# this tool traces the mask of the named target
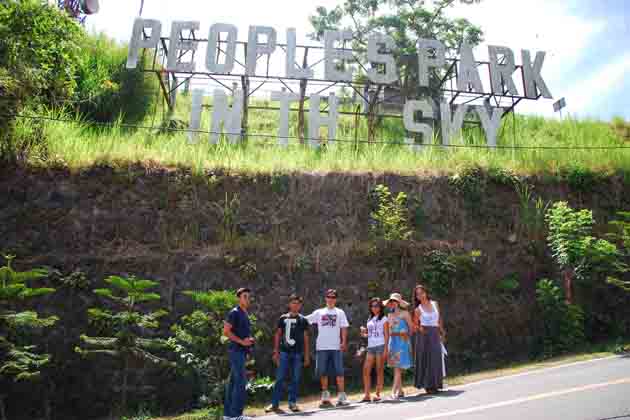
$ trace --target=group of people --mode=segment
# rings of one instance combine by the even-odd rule
[[[413,307],[398,293],[392,293],[388,299],[373,298],[369,300],[369,315],[365,324],[360,327],[361,336],[368,339],[363,368],[364,396],[361,402],[380,402],[383,389],[385,363],[393,369],[394,376],[391,399],[403,398],[402,371],[414,367],[414,386],[429,393],[435,393],[442,389],[445,372],[444,359],[444,347],[445,333],[437,301],[432,301],[426,287],[418,284],[413,291]],[[330,289],[325,292],[326,306],[306,316],[301,314],[303,299],[296,295],[290,295],[288,303],[288,312],[279,317],[274,336],[273,360],[277,369],[271,404],[267,407],[266,412],[278,412],[286,380],[288,384],[288,397],[289,409],[294,412],[300,411],[297,401],[297,394],[303,368],[311,365],[309,325],[317,325],[315,364],[316,376],[320,378],[321,392],[320,408],[333,407],[329,390],[329,377],[335,377],[337,388],[337,406],[350,405],[345,390],[343,355],[348,349],[348,333],[349,323],[344,311],[337,307],[337,290]],[[249,307],[251,291],[247,288],[241,288],[236,292],[240,303],[228,313],[224,325],[224,334],[229,340],[230,378],[224,402],[224,420],[247,420],[243,413],[246,396],[246,379],[245,362],[254,343],[247,311]],[[375,397],[371,395],[371,376],[375,368],[377,380]],[[415,335],[415,347],[411,342]]]

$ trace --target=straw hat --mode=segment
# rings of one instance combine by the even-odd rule
[[[392,293],[388,299],[382,302],[386,307],[390,301],[396,301],[403,308],[407,308],[409,305],[409,303],[402,299],[402,297],[400,293]]]

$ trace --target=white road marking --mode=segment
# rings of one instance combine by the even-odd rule
[[[626,384],[630,384],[630,377],[619,380],[583,386],[534,395],[506,401],[462,409],[439,413],[429,415],[415,418],[408,420],[427,420],[472,413],[485,410],[528,402],[579,392],[617,385]]]
[[[481,380],[451,387],[448,387],[449,390],[465,389],[466,388],[478,385],[501,381],[536,374],[543,373],[554,370],[571,367],[592,363],[609,360],[622,358],[624,356],[616,355],[600,358],[560,365],[546,368],[535,369],[526,372],[502,376],[494,378]]]

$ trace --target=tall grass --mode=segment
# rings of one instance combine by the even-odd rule
[[[85,39],[82,49],[82,61],[77,74],[77,90],[73,104],[74,109],[84,117],[90,120],[100,122],[112,122],[119,118],[131,123],[140,123],[152,109],[152,105],[160,93],[158,81],[154,74],[143,72],[146,57],[142,55],[136,69],[127,69],[126,65],[128,46],[111,39],[104,34],[92,34]]]
[[[184,132],[158,134],[158,130],[126,129],[120,121],[107,128],[97,128],[78,121],[72,123],[51,121],[45,124],[45,133],[49,140],[50,152],[55,161],[62,161],[74,169],[102,162],[151,162],[158,165],[187,167],[197,171],[209,169],[221,169],[240,172],[300,171],[391,172],[406,174],[431,173],[451,173],[472,165],[490,169],[505,169],[519,174],[555,173],[576,168],[583,168],[598,172],[630,171],[630,149],[608,150],[588,150],[445,148],[437,146],[424,146],[417,152],[403,145],[405,133],[400,120],[391,119],[384,121],[377,137],[383,144],[330,143],[327,147],[316,150],[301,145],[293,138],[286,149],[277,145],[277,112],[250,110],[249,121],[249,133],[264,133],[272,137],[249,137],[245,143],[232,145],[223,138],[216,146],[209,143],[207,134],[200,133],[197,144],[188,144],[188,134]],[[498,146],[619,146],[625,144],[607,122],[567,119],[560,121],[527,116],[505,117],[498,139]],[[367,139],[367,127],[363,120],[355,129],[353,117],[340,116],[337,139]],[[486,140],[480,128],[467,128],[456,144],[483,145]],[[190,105],[185,97],[180,97],[176,117],[187,122]],[[297,114],[292,112],[290,122],[290,136],[296,136]],[[201,129],[209,130],[210,113],[205,110]],[[143,123],[151,126],[152,121],[149,115]]]

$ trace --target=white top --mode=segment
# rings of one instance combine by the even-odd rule
[[[368,320],[367,324],[368,336],[368,348],[372,348],[380,346],[384,346],[385,342],[384,331],[384,326],[387,321],[387,317],[383,316],[380,320],[375,316]]]
[[[315,311],[306,317],[310,324],[317,324],[318,328],[318,334],[316,344],[316,350],[341,350],[341,328],[347,328],[349,325],[345,312],[338,308],[330,309],[327,307]]]
[[[432,311],[424,311],[422,305],[418,306],[420,314],[420,323],[422,326],[433,327],[439,327],[439,312],[435,301],[430,301],[431,305],[433,309]]]

